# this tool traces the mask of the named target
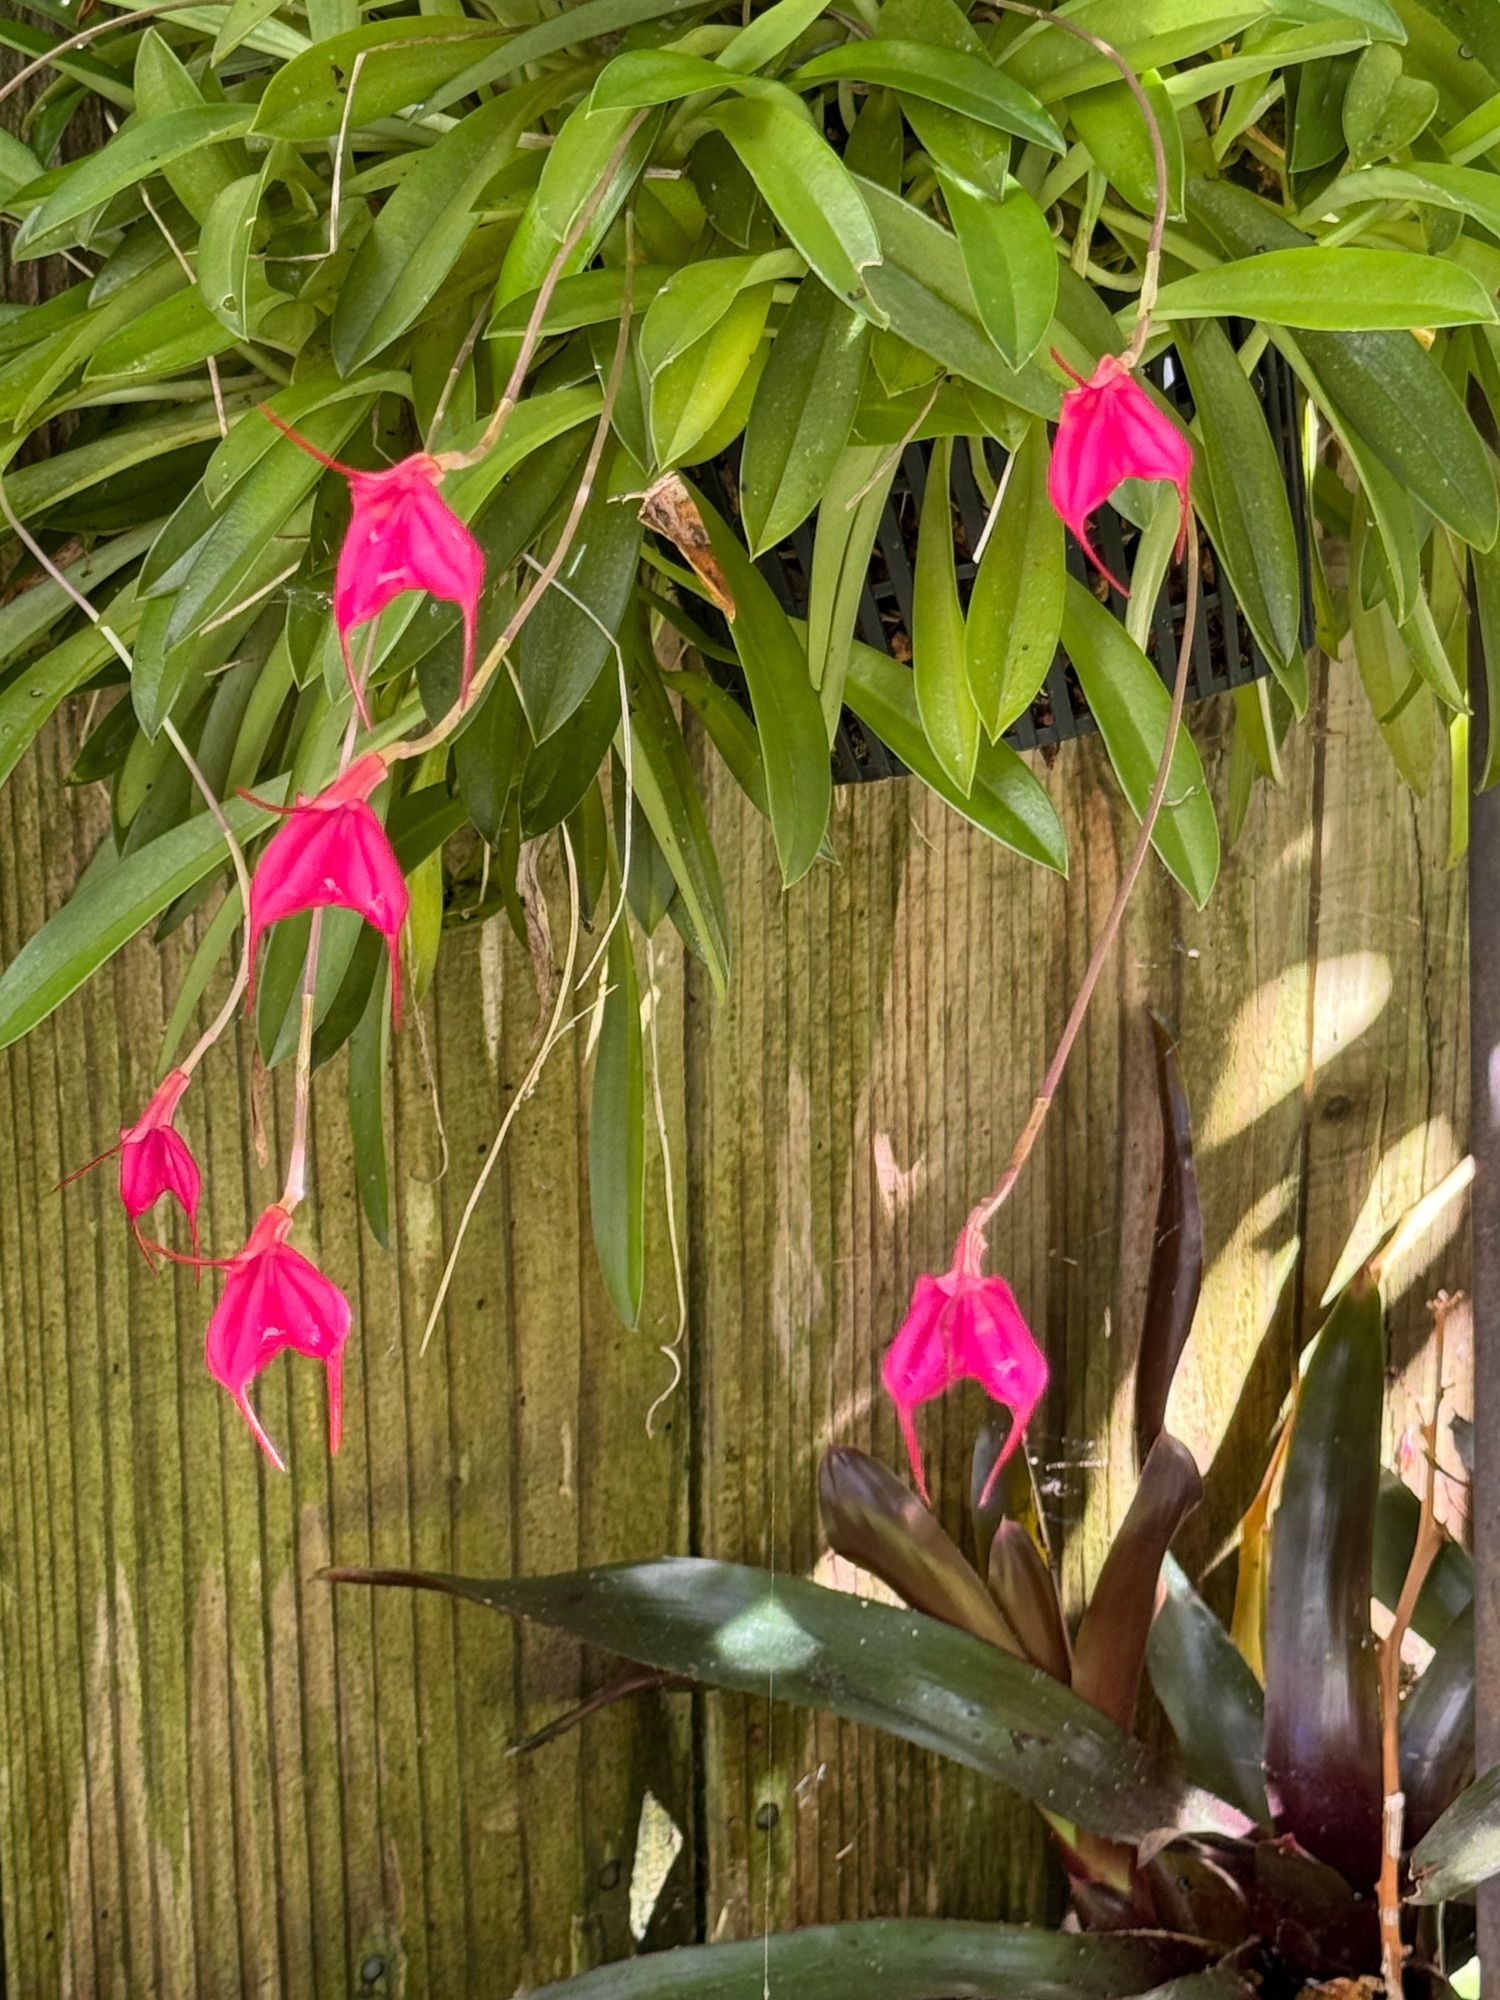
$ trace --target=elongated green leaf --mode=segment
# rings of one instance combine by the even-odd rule
[[[199,294],[208,310],[230,334],[239,339],[249,335],[252,279],[251,253],[263,186],[262,174],[251,172],[233,181],[218,194],[202,226],[196,270]]]
[[[727,987],[729,972],[728,920],[720,872],[683,740],[654,661],[643,642],[627,652],[630,680],[634,794],[671,871],[717,993],[721,998]]]
[[[762,2000],[768,1980],[774,1993],[795,1993],[797,2000],[847,2000],[855,1991],[875,2000],[931,2000],[934,1994],[965,1994],[971,2000],[1121,2000],[1142,1990],[1140,1982],[1158,1980],[1175,1963],[1201,1963],[1201,1949],[1181,1940],[1155,1936],[1071,1937],[1039,1929],[924,1919],[877,1919],[804,1929],[740,1943],[689,1947],[635,1958],[541,1989],[534,2000]],[[1241,2000],[1251,1989],[1233,1978],[1228,1984],[1154,1987],[1155,2000]]]
[[[74,602],[54,579],[44,575],[0,607],[0,669],[7,666],[54,625],[74,611]],[[91,596],[99,584],[124,565],[143,554],[161,525],[153,522],[98,543],[68,568],[68,577],[85,596]]]
[[[1416,1901],[1432,1904],[1462,1896],[1500,1871],[1500,1764],[1490,1769],[1458,1797],[1418,1845],[1411,1857]]]
[[[129,124],[100,150],[58,172],[56,187],[28,212],[14,240],[14,255],[40,254],[54,235],[119,193],[214,140],[239,136],[249,129],[252,111],[239,105],[204,104]],[[29,191],[23,189],[16,200],[24,202]]]
[[[1374,714],[1402,777],[1420,795],[1430,781],[1433,743],[1434,698],[1417,671],[1389,604],[1383,599],[1370,607],[1364,604],[1356,581],[1349,594],[1349,619],[1356,663]],[[1364,508],[1356,508],[1351,544],[1351,576],[1357,581],[1369,527]]]
[[[831,81],[853,81],[894,88],[951,109],[967,118],[1061,153],[1065,145],[1055,118],[1025,89],[984,57],[924,42],[882,37],[853,41],[814,56],[787,79],[792,88]]]
[[[1193,395],[1201,466],[1212,493],[1215,550],[1229,575],[1237,602],[1278,678],[1306,698],[1306,673],[1301,660],[1301,559],[1283,475],[1261,405],[1222,328],[1211,320],[1178,346]]]
[[[207,94],[154,25],[143,35],[137,52],[134,74],[137,119],[143,122],[203,106]],[[231,139],[197,145],[164,166],[164,178],[190,216],[201,225],[219,196],[238,178],[249,170],[250,162],[243,146]]]
[[[424,153],[382,208],[340,284],[331,325],[332,353],[341,373],[348,374],[373,357],[421,317],[465,249],[475,227],[474,203],[520,135],[563,91],[558,79],[543,79],[499,95],[472,112]]]
[[[506,40],[506,29],[460,21],[448,27],[421,15],[369,22],[317,43],[273,73],[254,112],[255,132],[306,144],[334,137],[345,124],[369,124],[418,102]],[[506,68],[526,36],[521,35],[498,53]],[[353,107],[346,102],[352,86],[356,92]]]
[[[896,460],[882,447],[849,446],[835,462],[817,517],[809,588],[807,629],[810,674],[818,690],[830,742],[837,726],[860,600],[881,514],[896,470]]]
[[[867,204],[855,180],[808,118],[777,98],[736,99],[715,105],[708,115],[713,125],[727,138],[792,244],[824,281],[846,303],[862,302],[862,272],[881,261],[881,244]]]
[[[1132,91],[1120,79],[1099,89],[1080,93],[1069,99],[1069,117],[1099,169],[1133,207],[1146,215],[1155,212],[1156,176],[1154,148],[1143,116]],[[1160,79],[1152,73],[1141,80],[1158,122],[1166,155],[1169,215],[1180,216],[1183,208],[1184,150],[1180,118]]]
[[[1031,413],[1055,420],[1061,397],[1055,379],[1034,362],[1013,370],[1005,361],[979,320],[961,249],[954,235],[909,203],[869,180],[858,184],[879,231],[883,261],[865,272],[865,284],[878,320],[926,355]]]
[[[828,0],[773,0],[773,4],[743,26],[719,54],[720,66],[748,75],[767,65],[792,46],[823,12]]]
[[[892,1472],[864,1453],[848,1447],[832,1447],[825,1453],[819,1469],[819,1504],[825,1532],[835,1553],[880,1578],[911,1606],[1019,1657],[1019,1643],[978,1576],[930,1512]]]
[[[1365,202],[1400,202],[1433,206],[1469,216],[1495,235],[1500,235],[1500,186],[1493,171],[1474,167],[1423,162],[1401,167],[1371,167],[1340,175],[1310,202],[1300,218],[1305,222],[1353,209]]]
[[[716,324],[658,371],[651,385],[649,411],[652,443],[657,466],[661,469],[717,455],[711,439],[727,412],[745,392],[752,361],[761,342],[774,287],[762,283],[739,291]]]
[[[911,670],[858,641],[853,643],[845,686],[847,705],[919,778],[980,829],[1028,859],[1066,875],[1067,848],[1063,829],[1048,795],[1022,758],[1002,742],[980,745],[970,792],[966,795],[949,779],[928,745],[917,710]]]
[[[1177,1059],[1177,1044],[1160,1016],[1152,1015],[1152,1026],[1162,1133],[1162,1168],[1135,1385],[1135,1438],[1138,1463],[1142,1464],[1164,1427],[1170,1390],[1194,1320],[1201,1289],[1204,1259],[1204,1233],[1195,1169],[1191,1116]]]
[[[1145,1458],[1131,1503],[1113,1540],[1075,1636],[1072,1681],[1074,1691],[1107,1714],[1124,1730],[1132,1728],[1162,1565],[1179,1525],[1201,1503],[1203,1483],[1190,1449],[1164,1431],[1156,1437]]]
[[[1137,74],[1213,50],[1251,24],[1264,20],[1263,5],[1204,4],[1204,0],[1091,0],[1079,25],[1120,53]],[[1080,91],[1114,83],[1119,73],[1109,58],[1068,36],[1027,24],[1007,54],[1006,68],[1048,105]]]
[[[1361,1274],[1335,1304],[1303,1376],[1274,1531],[1268,1599],[1266,1658],[1266,1764],[1273,1795],[1280,1795],[1280,1826],[1360,1888],[1375,1881],[1380,1857],[1381,1761],[1376,1656],[1370,1626],[1374,1517],[1378,1479],[1384,1368],[1383,1310],[1378,1288]]]
[[[1251,317],[1296,328],[1356,331],[1492,323],[1499,317],[1493,300],[1470,272],[1455,264],[1412,251],[1312,247],[1272,251],[1193,274],[1163,286],[1155,308],[1164,319]]]
[[[355,1175],[362,1210],[374,1236],[383,1248],[390,1249],[388,1164],[384,1124],[384,1083],[387,1063],[390,1014],[387,979],[382,968],[376,970],[362,1014],[351,1036],[347,1090],[350,1133]]]
[[[6,1047],[44,1019],[113,954],[226,857],[222,835],[213,820],[203,812],[141,848],[103,873],[86,879],[69,901],[26,943],[0,976],[0,1048]],[[235,799],[224,807],[230,824],[242,839],[265,817],[250,803]],[[279,804],[287,787],[284,776],[259,784],[260,796]]]
[[[589,1181],[594,1240],[602,1276],[616,1315],[630,1328],[639,1323],[644,1275],[645,1237],[645,1085],[640,999],[628,924],[619,923],[612,934],[608,954],[609,989],[606,994],[596,1052],[589,1127]]]
[[[554,586],[546,593],[524,627],[518,650],[518,678],[527,718],[534,740],[540,744],[569,718],[602,672],[614,670],[614,643],[632,596],[643,534],[637,509],[621,502],[624,495],[643,490],[644,474],[628,453],[616,448],[602,467]]]
[[[582,0],[520,32],[500,51],[484,54],[447,82],[432,90],[422,108],[428,114],[439,113],[495,82],[559,52],[578,49],[586,40],[617,35],[645,23],[700,9],[702,0]]]
[[[1232,1803],[1260,1823],[1269,1824],[1263,1756],[1264,1707],[1261,1686],[1220,1621],[1200,1597],[1179,1564],[1169,1553],[1160,1571],[1164,1589],[1150,1632],[1146,1657],[1153,1690],[1166,1713],[1189,1772],[1196,1782]]]
[[[869,338],[869,324],[814,278],[805,279],[780,326],[750,409],[740,470],[742,515],[752,554],[759,555],[799,527],[827,492],[832,473],[847,441],[859,395]]]
[[[789,885],[808,871],[821,848],[831,807],[832,779],[822,708],[810,678],[804,643],[742,545],[716,513],[700,501],[700,509],[736,608],[731,630],[736,651],[744,671],[759,734],[774,836],[784,882]]]
[[[975,194],[944,174],[944,196],[959,244],[980,320],[1010,368],[1023,368],[1042,343],[1055,311],[1059,279],[1058,250],[1043,211],[1025,189],[1013,184],[999,202]]]
[[[334,1581],[380,1583],[444,1591],[513,1616],[548,1624],[643,1663],[725,1688],[764,1694],[770,1673],[778,1698],[874,1724],[1010,1784],[1023,1795],[1105,1836],[1133,1841],[1161,1831],[1239,1831],[1243,1817],[1207,1795],[1165,1777],[1152,1754],[1046,1674],[957,1629],[917,1613],[860,1600],[801,1579],[704,1559],[677,1558],[525,1580],[471,1579],[403,1571],[343,1570],[324,1572]]]
[[[1164,745],[1171,698],[1159,675],[1116,618],[1077,579],[1067,578],[1061,636],[1129,804],[1138,818],[1144,815]],[[1201,909],[1217,876],[1220,847],[1217,823],[1196,748],[1184,725],[1175,748],[1164,802],[1152,840],[1166,866]]]
[[[782,97],[790,95],[783,86],[757,80],[748,83],[742,73],[673,47],[629,49],[617,56],[602,70],[590,97],[595,110],[629,110],[666,104],[703,93],[746,88]]]
[[[7,778],[63,700],[103,666],[116,659],[115,647],[97,625],[90,624],[38,657],[0,685],[0,784]],[[124,643],[132,640],[141,617],[133,581],[114,596],[103,619]]]
[[[1397,489],[1405,489],[1467,542],[1488,550],[1500,534],[1500,504],[1489,454],[1457,393],[1431,355],[1418,342],[1399,332],[1306,332],[1295,339],[1278,333],[1277,339],[1356,458],[1367,453],[1388,471]],[[1260,199],[1226,181],[1194,178],[1189,184],[1189,209],[1234,258],[1263,263],[1260,253],[1304,248],[1311,241]],[[1407,577],[1400,614],[1409,612],[1415,575]],[[1372,492],[1379,517],[1383,506]]]
[[[993,740],[1031,707],[1055,656],[1061,627],[1066,572],[1063,527],[1047,495],[1048,439],[1044,427],[1033,423],[1013,453],[999,512],[974,580],[966,624],[967,677],[980,717]]]
[[[942,439],[931,457],[923,498],[913,589],[912,679],[925,736],[941,768],[963,795],[971,791],[980,738],[979,716],[969,688],[966,666],[964,620],[958,597],[950,487],[952,440]]]

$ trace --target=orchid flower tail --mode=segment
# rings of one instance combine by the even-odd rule
[[[59,1180],[54,1189],[54,1193],[58,1193],[92,1171],[119,1152],[123,1143],[122,1138],[83,1165],[75,1169]]]
[[[326,1362],[330,1455],[336,1455],[339,1451],[342,1437],[343,1401],[342,1352],[335,1352],[329,1356]]]
[[[286,1472],[285,1463],[262,1426],[249,1400],[247,1391],[242,1389],[234,1398],[235,1403],[260,1447],[273,1466],[280,1472]]]
[[[317,447],[293,426],[281,417],[264,402],[260,402],[257,407],[272,425],[294,442],[305,452],[328,469],[336,471],[347,477],[355,477],[358,471],[333,458]]]

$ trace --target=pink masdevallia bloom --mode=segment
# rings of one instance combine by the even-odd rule
[[[1049,465],[1048,490],[1052,505],[1096,567],[1125,596],[1127,587],[1106,568],[1090,542],[1087,521],[1122,481],[1132,478],[1169,481],[1177,488],[1181,505],[1177,555],[1181,556],[1187,529],[1192,450],[1188,439],[1154,403],[1120,358],[1106,353],[1085,381],[1054,351],[1053,357],[1078,386],[1065,393]]]
[[[173,1125],[177,1107],[190,1081],[187,1071],[175,1068],[165,1077],[133,1125],[121,1127],[118,1143],[68,1176],[61,1185],[67,1185],[117,1153],[119,1157],[119,1194],[136,1241],[150,1264],[153,1246],[142,1234],[139,1221],[165,1195],[177,1200],[190,1224],[195,1256],[198,1248],[197,1210],[201,1192],[201,1174],[191,1149]]]
[[[883,1384],[895,1404],[916,1482],[924,1501],[931,1503],[915,1426],[916,1407],[943,1394],[955,1381],[976,1379],[993,1400],[1008,1407],[1014,1416],[1008,1438],[989,1475],[983,1498],[987,1499],[1004,1464],[1018,1447],[1049,1380],[1046,1360],[1028,1328],[1010,1288],[1002,1279],[982,1274],[979,1252],[966,1231],[951,1269],[940,1277],[925,1274],[917,1280],[908,1314],[885,1355],[882,1370]]]
[[[366,727],[370,723],[363,687],[354,669],[349,650],[349,632],[379,615],[396,597],[414,589],[460,606],[464,623],[464,651],[460,700],[466,703],[473,672],[478,605],[484,579],[484,556],[476,540],[437,492],[444,470],[439,460],[426,453],[413,454],[382,471],[368,471],[348,466],[325,455],[263,404],[266,417],[313,457],[349,480],[353,508],[336,567],[333,608],[349,681]]]
[[[262,1213],[240,1253],[228,1260],[225,1289],[208,1325],[204,1356],[210,1373],[229,1393],[264,1453],[279,1471],[286,1467],[262,1426],[247,1396],[250,1382],[284,1349],[321,1361],[327,1370],[330,1451],[339,1451],[342,1423],[342,1351],[352,1323],[352,1309],[346,1294],[286,1240],[294,1224],[290,1212],[274,1204]]]
[[[251,883],[249,955],[252,1003],[254,966],[261,936],[267,926],[296,913],[321,907],[341,907],[355,911],[385,936],[390,959],[393,1021],[400,1023],[399,935],[409,909],[409,890],[383,825],[367,800],[386,774],[385,761],[377,751],[360,758],[315,797],[299,797],[292,807],[266,807],[284,814],[284,822],[261,854]]]

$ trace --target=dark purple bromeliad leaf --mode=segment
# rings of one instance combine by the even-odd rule
[[[819,1499],[825,1530],[834,1552],[877,1576],[914,1607],[1019,1656],[1023,1649],[981,1580],[926,1507],[882,1464],[857,1449],[835,1446],[826,1451],[819,1472]]]
[[[1127,1515],[1117,1532],[1079,1626],[1074,1645],[1073,1688],[1125,1729],[1132,1727],[1163,1560],[1182,1521],[1202,1500],[1202,1482],[1193,1456],[1186,1446],[1163,1432],[1151,1446]]]
[[[1244,1834],[1250,1823],[1237,1810],[1168,1774],[1156,1755],[1042,1670],[919,1612],[864,1601],[793,1576],[698,1558],[676,1558],[526,1579],[473,1579],[407,1571],[329,1570],[328,1580],[434,1590],[554,1627],[652,1667],[732,1690],[765,1694],[885,1729],[1006,1783],[1034,1803],[1112,1841],[1139,1843],[1170,1832]]]
[[[689,1947],[628,1960],[543,1989],[534,2000],[761,2000],[767,1990],[804,2000],[848,2000],[855,1993],[873,2000],[932,2000],[933,1994],[964,1995],[971,2000],[1149,2000],[1250,2000],[1253,1990],[1237,1974],[1202,1970],[1208,1955],[1201,1943],[1158,1935],[1072,1936],[1019,1926],[919,1919],[866,1921],[814,1927],[736,1943]]]
[[[1381,1803],[1377,1654],[1370,1616],[1384,1362],[1383,1310],[1378,1288],[1362,1273],[1340,1297],[1322,1331],[1301,1384],[1276,1522],[1269,1584],[1265,1698],[1267,1778],[1278,1825],[1358,1888],[1372,1888],[1379,1870]]]

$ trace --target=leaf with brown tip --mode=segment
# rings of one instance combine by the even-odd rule
[[[1161,1016],[1151,1015],[1162,1129],[1162,1171],[1135,1388],[1135,1431],[1137,1463],[1143,1465],[1153,1443],[1164,1427],[1170,1387],[1191,1329],[1201,1289],[1204,1257],[1203,1225],[1197,1186],[1191,1117],[1178,1063],[1177,1044]]]
[[[1023,1658],[1023,1649],[973,1569],[930,1512],[885,1466],[855,1448],[834,1446],[825,1451],[819,1474],[819,1500],[826,1534],[834,1552],[877,1576],[912,1606]]]
[[[1128,1732],[1132,1727],[1163,1561],[1180,1524],[1202,1499],[1202,1480],[1192,1453],[1178,1440],[1162,1432],[1147,1455],[1132,1502],[1110,1548],[1075,1638],[1073,1689]]]
[[[1002,1520],[997,1527],[989,1552],[988,1575],[990,1594],[1021,1644],[1025,1656],[1065,1685],[1071,1682],[1071,1652],[1053,1577],[1026,1530],[1015,1520]]]

